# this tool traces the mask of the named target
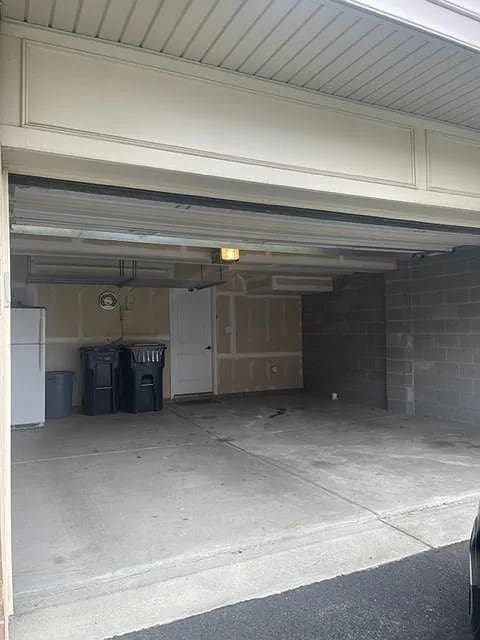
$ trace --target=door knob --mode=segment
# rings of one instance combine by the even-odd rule
[[[205,347],[206,350],[210,350],[213,348],[210,346]]]

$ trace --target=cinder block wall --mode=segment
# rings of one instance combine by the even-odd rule
[[[388,405],[390,409],[409,414],[426,415],[478,424],[480,417],[480,250],[465,249],[449,254],[425,258],[405,264],[398,271],[386,274],[387,337],[387,369]]]
[[[385,283],[383,274],[368,274],[337,279],[334,293],[303,296],[304,383],[306,389],[318,395],[326,396],[336,391],[342,400],[386,409],[386,349],[385,316]]]

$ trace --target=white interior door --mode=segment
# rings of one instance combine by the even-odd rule
[[[198,291],[190,291],[182,289],[172,290],[171,329],[172,396],[213,392],[213,324],[212,301],[212,289],[205,289]]]

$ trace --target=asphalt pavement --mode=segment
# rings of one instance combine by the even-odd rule
[[[471,640],[467,613],[468,601],[468,570],[467,543],[462,543],[430,551],[379,567],[339,577],[265,598],[240,603],[165,625],[121,636],[121,640]]]

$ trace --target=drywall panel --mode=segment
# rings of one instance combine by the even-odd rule
[[[411,187],[415,182],[414,128],[384,119],[361,115],[345,110],[323,106],[312,100],[299,101],[241,88],[224,82],[207,81],[182,73],[175,73],[139,63],[128,63],[103,56],[32,42],[26,42],[24,56],[24,124],[62,132],[66,131],[184,153],[191,152],[213,158],[251,163],[309,173],[344,177]]]
[[[35,304],[46,307],[50,311],[54,309],[54,313],[49,312],[47,316],[46,329],[46,333],[47,339],[52,338],[69,338],[76,339],[79,335],[80,304],[81,287],[71,286],[62,286],[38,285],[36,288],[36,295]]]
[[[237,276],[228,278],[226,284],[217,290],[217,342],[218,364],[218,393],[231,393],[303,387],[301,301],[300,297],[258,296],[249,296],[244,293],[243,279]]]
[[[302,346],[301,331],[301,300],[299,296],[298,298],[270,298],[268,302],[269,306],[269,342],[271,350],[280,352],[291,351],[301,351]]]
[[[299,298],[270,296],[261,297],[251,296],[234,296],[236,324],[236,345],[238,353],[289,352],[296,352],[301,350],[301,303]]]
[[[231,336],[232,330],[230,314],[230,297],[225,295],[218,295],[216,301],[216,316],[217,348],[217,353],[230,353],[231,349]]]
[[[301,354],[290,356],[266,356],[219,359],[219,393],[229,393],[250,392],[279,389],[303,388],[302,367],[302,358]]]
[[[480,142],[460,137],[432,131],[427,131],[427,182],[429,190],[454,193],[462,195],[480,197]]]
[[[81,395],[80,383],[81,379],[79,350],[82,346],[99,344],[135,341],[140,342],[167,342],[167,355],[164,373],[164,396],[170,398],[170,362],[168,345],[169,337],[169,299],[168,290],[148,288],[130,288],[120,289],[113,287],[86,285],[29,285],[15,290],[16,302],[33,303],[47,308],[47,335],[46,362],[47,370],[72,370],[77,374],[74,392],[74,404],[79,406]],[[98,306],[98,295],[107,289],[114,291],[118,296],[122,307],[123,329],[119,310],[105,311]]]

